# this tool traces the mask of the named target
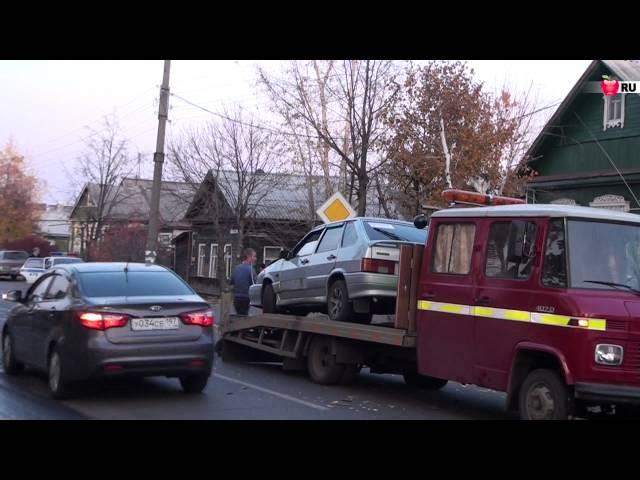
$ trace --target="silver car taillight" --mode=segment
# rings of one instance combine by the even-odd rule
[[[396,262],[388,260],[384,260],[368,258],[363,258],[361,262],[361,271],[364,272],[376,273],[389,274],[395,274]]]

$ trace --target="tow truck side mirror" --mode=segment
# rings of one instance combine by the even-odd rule
[[[429,221],[425,214],[421,214],[414,217],[414,218],[413,222],[415,227],[419,229],[423,229],[427,227],[429,223]]]

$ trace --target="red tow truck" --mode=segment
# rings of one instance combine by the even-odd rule
[[[476,385],[507,393],[506,408],[518,411],[522,419],[565,419],[580,415],[590,407],[612,408],[640,403],[640,215],[585,207],[523,203],[519,200],[459,191],[447,191],[442,195],[451,203],[486,206],[444,209],[431,216],[425,247],[402,246],[400,255],[395,318],[392,323],[367,325],[331,321],[323,313],[300,316],[265,314],[246,317],[230,315],[230,299],[224,295],[219,330],[223,337],[223,361],[278,357],[286,369],[306,369],[312,381],[323,384],[348,383],[364,365],[373,373],[401,374],[410,386],[439,389],[450,381]],[[416,217],[416,228],[425,228],[426,218]]]

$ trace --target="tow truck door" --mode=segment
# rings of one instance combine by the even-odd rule
[[[479,222],[479,235],[487,240],[481,243],[482,249],[476,256],[474,267],[475,284],[474,307],[474,351],[473,384],[503,390],[507,387],[512,354],[518,342],[531,337],[531,312],[535,310],[540,294],[539,282],[542,259],[541,249],[544,220],[532,218],[520,219],[498,218],[487,218]]]
[[[418,372],[425,375],[467,383],[471,380],[470,375],[473,359],[474,319],[472,312],[474,289],[472,269],[472,259],[474,255],[476,238],[476,221],[472,219],[443,217],[432,219],[427,246],[423,260],[417,294],[418,306],[416,315]]]

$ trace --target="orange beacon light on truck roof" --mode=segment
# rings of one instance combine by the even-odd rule
[[[523,200],[509,197],[497,196],[475,192],[452,189],[442,191],[443,200],[453,204],[465,204],[483,206],[510,205],[513,204],[523,204],[527,203]]]

